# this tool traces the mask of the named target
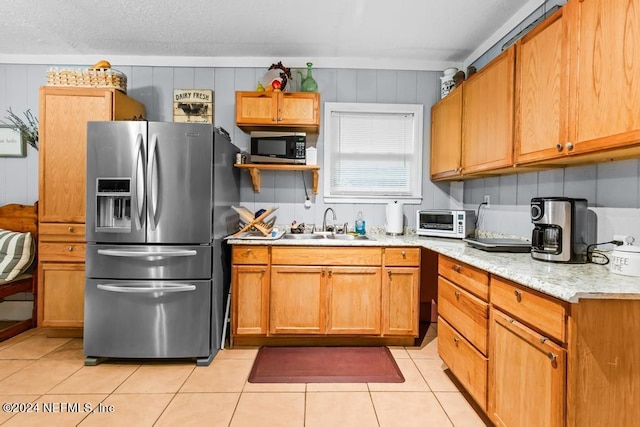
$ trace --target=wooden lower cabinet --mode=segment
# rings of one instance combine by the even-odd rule
[[[379,335],[381,330],[381,267],[331,267],[326,274],[327,284],[327,334],[362,335]]]
[[[383,274],[382,285],[383,329],[382,331],[383,335],[399,335],[418,336],[419,320],[419,306],[420,268],[416,267],[386,267]]]
[[[273,266],[271,270],[271,280],[270,303],[269,330],[271,334],[324,334],[326,330],[325,298],[326,300],[326,272],[323,267],[307,266]]]
[[[487,407],[487,381],[488,359],[472,345],[447,322],[442,317],[438,317],[438,349],[439,355],[460,382],[476,401],[484,411]]]
[[[336,344],[352,338],[364,343],[384,342],[390,345],[409,345],[418,334],[420,275],[420,248],[343,247],[267,246],[235,245],[232,251],[232,338],[237,338],[237,343],[263,344],[289,342],[294,339],[307,343],[316,338]]]
[[[270,274],[268,265],[269,259],[269,249],[265,246],[237,246],[232,248],[232,292],[231,327],[234,335],[265,336],[268,331],[269,287]]]
[[[326,267],[302,266],[273,266],[272,271],[270,301],[270,334],[314,334],[375,335],[380,334],[380,267],[340,267],[336,266]]]
[[[489,415],[499,426],[562,426],[565,422],[566,383],[566,367],[567,353],[563,348],[509,316],[495,309],[491,309],[491,351]]]
[[[232,312],[231,316],[232,322],[232,330],[239,335],[266,335],[268,327],[269,291],[269,274],[267,265],[234,265],[232,269],[232,280],[236,285],[232,291],[233,299]]]
[[[38,312],[39,326],[50,327],[79,328],[83,326],[84,314],[84,296],[85,274],[84,263],[47,262],[41,260],[38,267],[38,279],[39,283],[38,298],[40,302],[38,306]]]

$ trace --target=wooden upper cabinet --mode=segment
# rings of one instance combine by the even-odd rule
[[[101,121],[130,119],[143,117],[145,110],[143,105],[115,89],[76,88],[62,87],[41,87],[40,92],[39,130],[41,145],[39,152],[39,199],[39,222],[85,223],[86,142],[88,121]]]
[[[494,170],[511,166],[513,162],[513,130],[514,108],[515,52],[515,46],[512,46],[497,57],[481,70],[464,83],[464,91],[462,121],[462,164],[463,174],[471,174]]]
[[[565,155],[567,139],[568,71],[566,20],[563,15],[565,8],[561,8],[553,14],[521,39],[517,44],[515,131],[515,163],[526,163],[543,160]]]
[[[302,131],[313,133],[318,133],[320,121],[320,97],[318,92],[273,92],[236,92],[236,125],[246,131],[257,130],[267,130],[275,128],[283,130]]]
[[[611,1],[607,0],[572,0],[566,6],[572,15],[570,31],[572,81],[570,102],[573,114],[570,120],[569,139],[573,144],[573,151],[577,154],[638,144],[640,140],[640,80],[639,76],[640,52],[640,0]]]
[[[452,91],[444,98],[432,107],[431,114],[431,179],[436,180],[459,177],[461,173],[462,113],[462,105],[464,84]]]

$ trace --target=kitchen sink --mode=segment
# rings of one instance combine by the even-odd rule
[[[313,234],[290,234],[288,233],[283,236],[283,239],[303,240],[310,239],[323,239],[324,237],[323,235]]]
[[[283,239],[301,240],[314,239],[319,239],[342,240],[355,241],[372,240],[368,236],[362,235],[340,234],[302,234],[292,234],[288,233],[283,236]]]
[[[339,234],[334,234],[326,236],[326,238],[330,239],[341,240],[371,240],[368,236],[364,235]]]

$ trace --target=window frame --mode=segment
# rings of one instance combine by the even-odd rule
[[[399,200],[406,204],[421,204],[423,181],[422,175],[423,161],[424,117],[424,104],[361,103],[324,102],[324,154],[323,165],[324,169],[323,178],[323,199],[325,203],[372,203],[387,203],[394,200]],[[369,113],[374,114],[409,114],[413,116],[413,146],[415,155],[413,159],[416,171],[415,188],[411,195],[390,195],[386,196],[365,194],[361,196],[331,194],[331,152],[331,137],[334,125],[333,114],[336,112],[365,114]]]

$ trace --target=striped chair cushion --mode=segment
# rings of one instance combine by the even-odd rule
[[[34,253],[31,233],[24,233],[0,229],[0,284],[11,281],[25,271],[30,265],[33,260]]]

